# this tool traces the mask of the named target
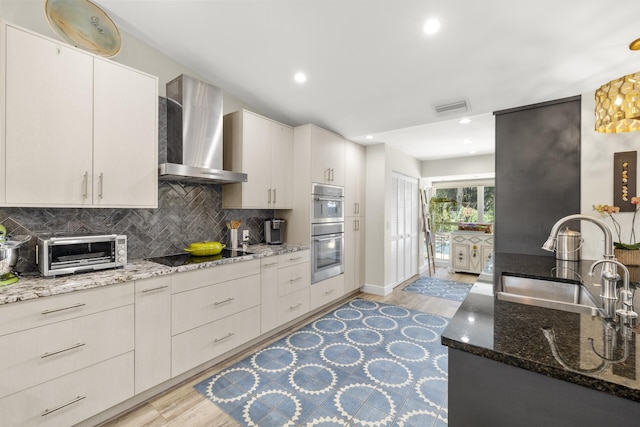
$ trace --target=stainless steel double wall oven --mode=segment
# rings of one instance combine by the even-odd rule
[[[312,266],[311,279],[312,284],[343,273],[344,269],[344,188],[339,186],[314,183],[312,187],[311,208],[311,262]]]

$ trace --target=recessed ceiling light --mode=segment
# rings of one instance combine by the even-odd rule
[[[465,139],[461,142],[466,145],[468,144],[471,144],[472,142],[473,141],[469,139]]]
[[[429,18],[425,23],[423,27],[423,30],[426,34],[431,35],[437,33],[440,28],[440,23],[438,19],[436,18]]]
[[[467,124],[471,122],[471,119],[467,118],[463,118],[458,122],[461,124]]]
[[[303,72],[297,72],[294,76],[295,81],[299,83],[303,83],[306,82],[307,77],[306,76]]]
[[[368,140],[372,140],[373,138],[373,136],[371,135],[367,135],[365,138]]]

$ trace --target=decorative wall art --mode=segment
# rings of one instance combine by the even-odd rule
[[[631,203],[631,198],[636,196],[636,173],[637,151],[624,152],[614,153],[614,169],[613,167],[614,196],[613,205],[620,207],[620,212],[635,212],[636,206]]]

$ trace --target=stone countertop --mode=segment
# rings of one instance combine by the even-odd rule
[[[144,259],[132,260],[124,267],[74,275],[65,275],[53,277],[44,277],[38,274],[25,275],[15,284],[0,287],[0,305],[93,288],[181,272],[256,259],[309,249],[309,246],[291,245],[262,245],[250,245],[246,251],[252,253],[245,256],[232,258],[224,258],[213,261],[185,265],[177,267],[170,267]]]
[[[494,285],[504,272],[526,277],[542,278],[583,283],[589,290],[595,301],[599,301],[600,287],[598,283],[599,266],[594,277],[587,276],[588,270],[593,261],[586,260],[575,263],[568,269],[551,257],[503,254],[495,254],[493,274],[482,274],[442,334],[442,343],[446,346],[483,357],[635,401],[640,402],[640,339],[636,338],[637,327],[631,330],[632,339],[625,342],[620,331],[615,334],[615,342],[611,338],[614,334],[609,333],[607,340],[605,331],[610,331],[601,317],[567,312],[494,299]],[[553,328],[557,349],[555,356],[542,328]],[[616,360],[624,359],[625,345],[628,345],[628,357],[622,362],[605,362],[594,353],[590,339],[597,352]],[[638,307],[640,296],[634,295],[634,307]]]

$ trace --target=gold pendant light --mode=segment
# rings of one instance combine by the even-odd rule
[[[595,112],[596,119],[595,126],[595,130],[602,133],[612,133],[636,131],[640,130],[640,71],[611,81],[600,87],[595,93],[595,99],[596,103]],[[640,50],[640,38],[630,43],[629,49],[634,50]]]
[[[600,87],[595,93],[596,106],[595,111],[596,119],[595,126],[595,130],[599,132],[606,133],[628,132],[640,130],[640,71],[611,81]]]

